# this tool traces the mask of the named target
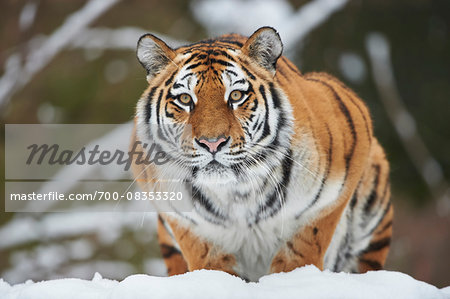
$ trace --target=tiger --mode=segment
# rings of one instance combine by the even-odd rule
[[[264,275],[289,271],[308,265],[336,272],[362,273],[383,268],[389,250],[392,232],[393,208],[390,198],[389,165],[382,147],[374,136],[372,120],[367,107],[355,92],[327,73],[301,73],[293,63],[282,55],[283,45],[278,33],[273,27],[261,27],[248,38],[238,34],[229,34],[174,48],[152,34],[142,35],[137,44],[136,56],[145,70],[148,86],[137,103],[132,143],[154,142],[167,153],[169,163],[162,165],[133,163],[133,175],[143,190],[151,190],[166,172],[175,173],[191,192],[192,210],[159,211],[157,225],[158,242],[169,276],[201,269],[220,270],[248,281],[257,281]],[[179,133],[188,126],[191,134]],[[163,128],[171,125],[173,130]]]

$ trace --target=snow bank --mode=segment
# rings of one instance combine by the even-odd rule
[[[307,266],[288,273],[273,274],[262,277],[258,283],[247,283],[239,278],[220,271],[201,270],[173,277],[159,277],[144,275],[132,275],[120,282],[103,278],[97,273],[91,281],[76,279],[65,279],[45,281],[36,283],[30,281],[25,283],[12,286],[0,279],[0,298],[34,298],[38,299],[65,298],[112,298],[204,298],[370,298],[450,298],[450,287],[440,289],[401,273],[388,271],[378,271],[361,274],[333,273],[319,270],[313,266]]]

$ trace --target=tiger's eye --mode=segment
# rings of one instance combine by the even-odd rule
[[[191,96],[185,93],[185,94],[180,95],[179,97],[179,101],[183,104],[188,105],[190,104],[192,100]]]
[[[230,95],[230,99],[235,102],[240,101],[243,95],[243,93],[242,92],[238,90],[233,90],[235,91],[232,91]]]

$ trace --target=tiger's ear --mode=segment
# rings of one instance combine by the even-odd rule
[[[252,59],[261,66],[274,74],[276,67],[276,63],[279,57],[282,55],[283,45],[279,35],[274,28],[270,27],[261,27],[250,36],[247,41],[242,48],[242,52],[246,55]]]
[[[138,59],[142,66],[146,69],[147,73],[147,80],[150,80],[161,71],[174,59],[176,55],[173,49],[171,48],[164,42],[155,36],[151,34],[144,34],[139,40],[137,44],[137,49],[136,54]]]

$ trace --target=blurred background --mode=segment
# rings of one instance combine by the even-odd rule
[[[178,0],[157,1],[115,0],[66,1],[48,0],[5,0],[0,2],[0,117],[2,121],[0,159],[4,170],[4,124],[60,123],[65,124],[120,124],[132,121],[137,100],[146,87],[145,73],[135,58],[135,45],[140,35],[148,31],[161,37],[170,45],[175,46],[224,33],[235,32],[248,35],[264,24],[278,29],[285,44],[285,55],[292,59],[302,72],[323,71],[333,74],[357,92],[368,105],[374,120],[376,135],[385,149],[391,164],[391,178],[395,208],[394,237],[386,269],[403,272],[439,287],[450,286],[450,194],[448,182],[450,174],[450,1],[410,0],[387,1],[303,0],[246,1],[242,0],[182,1]],[[166,274],[155,238],[156,219],[153,213],[6,213],[2,207],[0,214],[0,276],[10,283],[66,277],[92,278],[96,270],[106,278],[121,279],[133,273]],[[0,175],[4,182],[6,174],[3,170]],[[130,138],[115,135],[108,138]],[[4,198],[4,183],[0,194]]]

